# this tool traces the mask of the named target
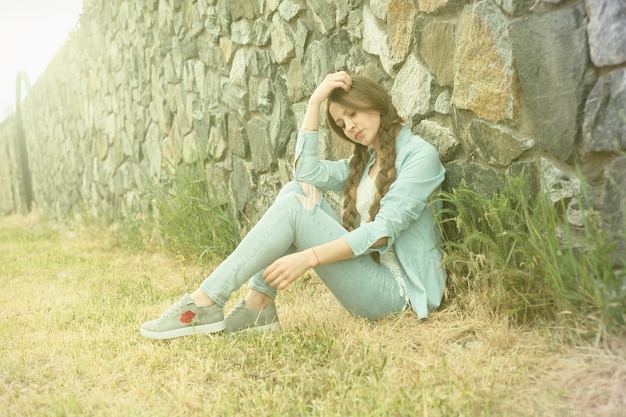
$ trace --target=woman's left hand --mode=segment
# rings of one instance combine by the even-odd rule
[[[280,290],[284,289],[297,279],[304,274],[305,271],[316,264],[316,261],[311,259],[313,254],[309,249],[284,256],[274,261],[271,265],[267,267],[263,275],[265,282]]]

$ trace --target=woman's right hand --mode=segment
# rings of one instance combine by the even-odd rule
[[[337,88],[341,88],[346,91],[350,89],[352,81],[351,77],[345,71],[341,71],[332,74],[328,74],[320,84],[319,84],[310,97],[306,112],[301,126],[301,130],[307,132],[312,132],[317,131],[319,122],[319,113],[321,104],[330,96],[331,92]]]
[[[327,99],[333,90],[340,88],[346,91],[349,91],[352,81],[351,77],[344,71],[340,71],[335,73],[329,74],[325,77],[312,94],[310,100],[310,104],[320,104]]]

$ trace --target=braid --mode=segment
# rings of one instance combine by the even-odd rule
[[[356,206],[357,194],[357,187],[367,162],[367,148],[364,146],[359,144],[355,144],[350,162],[350,167],[348,177],[344,187],[344,196],[342,218],[343,226],[349,231],[354,230],[357,226],[356,221],[357,223],[358,214]]]
[[[373,221],[380,208],[380,202],[382,198],[387,192],[392,184],[395,180],[396,174],[395,161],[396,157],[395,138],[395,129],[383,125],[383,118],[381,118],[380,139],[380,155],[376,155],[380,160],[380,169],[376,178],[375,185],[377,190],[372,205],[369,209],[369,217],[368,222]]]

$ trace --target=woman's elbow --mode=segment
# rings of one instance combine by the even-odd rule
[[[379,239],[370,247],[375,248],[376,248],[387,245],[388,241],[388,237],[383,237]]]

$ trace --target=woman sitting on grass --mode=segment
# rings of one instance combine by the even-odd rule
[[[445,173],[435,148],[404,127],[388,93],[378,84],[369,78],[338,72],[326,76],[310,97],[296,145],[294,180],[282,189],[273,204],[232,253],[202,283],[196,291],[183,297],[155,320],[142,324],[141,335],[154,339],[166,339],[201,333],[274,330],[280,328],[274,302],[278,290],[286,288],[309,268],[313,269],[345,310],[356,316],[373,320],[404,311],[409,305],[422,320],[441,303],[446,277],[444,269],[440,268],[441,254],[437,247],[440,238],[428,197],[441,186]],[[326,101],[327,123],[336,135],[353,143],[353,153],[349,159],[330,161],[318,159],[318,127],[320,106]],[[340,220],[321,194],[324,189],[344,192],[343,214]],[[224,320],[223,307],[233,292],[249,279],[249,291]]]

